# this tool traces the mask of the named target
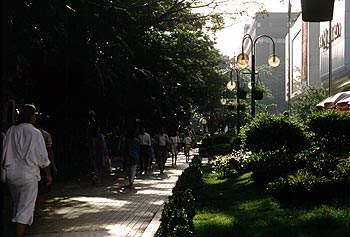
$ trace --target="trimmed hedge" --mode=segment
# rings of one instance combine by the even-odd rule
[[[201,144],[199,148],[199,155],[203,156],[212,157],[218,155],[223,155],[230,154],[234,149],[239,151],[240,147],[240,138],[233,136],[232,136],[225,134],[220,134],[218,135],[210,136],[203,139]]]
[[[306,123],[310,131],[314,133],[314,140],[317,145],[321,148],[330,152],[334,154],[346,154],[350,152],[350,112],[341,112],[334,110],[327,110],[322,112],[313,114],[308,119]]]
[[[251,123],[245,125],[242,129],[240,134],[242,141],[242,145],[244,149],[249,150],[253,152],[266,151],[273,151],[278,150],[285,149],[292,153],[296,153],[306,148],[308,144],[307,138],[306,137],[301,126],[289,120],[289,118],[285,116],[279,116],[260,113],[253,119]]]
[[[249,170],[253,171],[252,172],[252,179],[257,183],[264,185],[281,177],[285,177],[289,174],[303,167],[306,165],[306,161],[302,159],[295,159],[295,155],[290,153],[285,150],[277,150],[275,151],[270,151],[254,153],[250,156],[248,163]]]
[[[182,174],[179,178],[173,190],[173,194],[169,198],[163,209],[161,218],[161,222],[160,226],[155,235],[155,237],[194,237],[194,230],[193,219],[195,215],[195,209],[194,205],[195,199],[195,194],[202,185],[201,158],[198,156],[194,156],[188,168],[184,170]]]

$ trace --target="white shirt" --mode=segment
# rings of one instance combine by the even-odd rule
[[[186,145],[190,145],[192,143],[192,139],[188,136],[184,138],[184,142]]]
[[[166,146],[167,144],[168,142],[169,144],[169,139],[168,135],[164,133],[165,134],[160,135],[162,134],[159,135],[159,146]]]
[[[18,182],[25,181],[34,177],[40,180],[40,168],[47,167],[50,163],[44,140],[42,133],[31,124],[29,123],[22,123],[15,126],[10,127],[7,132],[5,138],[3,152],[4,163],[4,167],[7,172],[7,177],[9,181]]]
[[[49,133],[43,129],[39,128],[39,129],[41,132],[44,138],[45,143],[47,147],[51,147],[52,145],[52,138],[50,134],[51,133]]]
[[[143,134],[139,134],[138,137],[140,141],[140,145],[144,145],[151,146],[151,138],[149,134],[147,133]]]
[[[176,144],[180,143],[180,141],[179,136],[171,136],[170,139],[170,143],[172,144]]]

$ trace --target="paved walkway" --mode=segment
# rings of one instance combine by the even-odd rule
[[[101,185],[96,186],[92,185],[89,178],[87,177],[69,182],[55,184],[51,193],[45,204],[44,216],[35,219],[33,225],[26,228],[26,236],[37,237],[103,237],[107,236],[122,237],[150,237],[154,235],[159,226],[162,208],[164,203],[172,193],[172,189],[177,181],[178,177],[188,165],[182,152],[180,153],[176,167],[171,167],[171,159],[168,159],[164,174],[160,174],[156,168],[150,175],[141,175],[136,177],[134,185],[135,189],[127,193],[121,192],[121,188],[128,183],[123,172],[117,170],[110,175],[105,175],[102,180]],[[14,225],[9,221],[10,217],[2,212],[4,218],[2,222],[5,236],[13,236]],[[197,151],[193,149],[192,154]]]

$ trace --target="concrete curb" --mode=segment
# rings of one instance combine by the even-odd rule
[[[142,237],[154,237],[161,223],[161,220],[160,220],[163,208],[160,208],[153,218],[143,234]]]

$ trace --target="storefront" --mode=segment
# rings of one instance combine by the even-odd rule
[[[320,29],[319,43],[320,55],[320,76],[322,85],[327,88],[330,86],[330,95],[333,95],[339,92],[350,90],[350,1],[336,0],[334,7],[333,20],[331,22],[320,22]],[[331,69],[331,76],[329,76],[329,72]],[[330,63],[329,57],[332,59]]]
[[[330,95],[334,95],[341,92],[350,90],[350,1],[339,0],[335,0],[333,19],[331,22],[303,22],[301,15],[290,29],[290,56],[286,58],[286,65],[290,65],[286,70],[286,78],[290,77],[290,81],[286,80],[286,102],[288,99],[288,91],[292,100],[302,94],[305,88],[311,87],[316,88],[320,87],[331,88]],[[286,37],[286,55],[288,55],[288,34]],[[331,31],[331,40],[329,37]],[[332,58],[331,62],[328,58]],[[330,70],[333,73],[329,74]],[[331,41],[331,48],[329,43]]]

